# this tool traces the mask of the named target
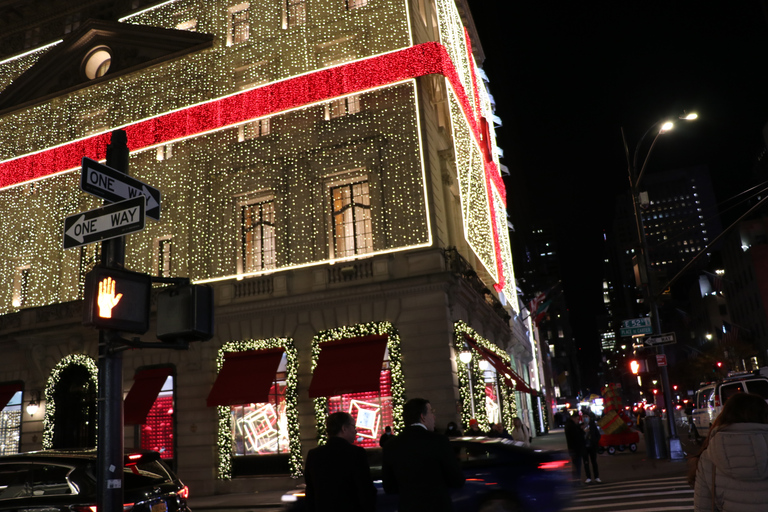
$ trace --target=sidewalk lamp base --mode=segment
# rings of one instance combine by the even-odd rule
[[[669,437],[669,446],[670,460],[681,460],[685,459],[685,454],[682,448],[680,440],[678,437]]]

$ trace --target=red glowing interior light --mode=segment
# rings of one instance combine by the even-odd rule
[[[188,486],[185,485],[182,489],[178,490],[177,493],[180,497],[184,499],[188,499],[189,495],[189,490]]]

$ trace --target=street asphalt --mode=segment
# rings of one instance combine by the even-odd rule
[[[637,452],[632,453],[628,450],[611,455],[605,453],[598,455],[598,464],[600,476],[603,483],[610,483],[685,475],[687,468],[686,460],[657,459],[647,455],[644,436],[641,434]],[[278,487],[271,490],[247,493],[238,493],[207,496],[195,496],[193,488],[188,502],[192,512],[225,512],[240,511],[277,512],[283,510],[283,505],[280,500],[285,491],[291,489]],[[553,429],[547,434],[534,438],[532,445],[534,449],[556,450],[566,452],[567,448],[563,429]],[[682,435],[680,439],[683,450],[686,454],[696,453],[697,446],[688,440],[686,435]],[[302,483],[304,479],[297,479],[296,485]],[[276,479],[282,483],[285,479]]]

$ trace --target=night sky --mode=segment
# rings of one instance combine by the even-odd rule
[[[574,333],[586,376],[595,371],[600,347],[595,318],[602,305],[602,232],[611,228],[616,194],[628,190],[627,166],[621,134],[622,126],[632,151],[644,132],[657,120],[697,111],[699,121],[678,123],[675,130],[659,138],[646,172],[707,164],[720,202],[752,185],[752,170],[761,146],[763,127],[768,121],[768,6],[756,0],[578,2],[469,0],[486,57],[485,69],[503,126],[497,129],[498,145],[506,152],[502,161],[514,175],[508,181],[508,206],[518,230],[523,230],[529,219],[544,218],[556,220],[563,283]]]

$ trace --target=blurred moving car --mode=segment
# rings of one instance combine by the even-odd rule
[[[0,457],[0,511],[71,512],[96,512],[97,488],[97,453],[95,449],[87,450],[55,450],[23,453]],[[189,491],[161,459],[157,452],[141,450],[126,454],[124,461],[124,512],[190,512],[187,503]]]
[[[573,493],[573,485],[570,480],[570,464],[567,454],[561,452],[534,450],[511,440],[499,438],[461,437],[450,440],[467,479],[464,487],[453,492],[454,512],[524,512],[528,511],[543,512],[557,512],[569,504]],[[381,484],[380,450],[370,450],[371,470],[378,493],[377,510],[381,512],[395,512],[397,508],[397,496],[384,494]],[[286,507],[286,511],[295,512],[306,510],[304,490],[300,488],[283,495],[282,500]]]

